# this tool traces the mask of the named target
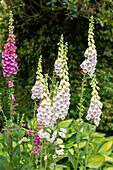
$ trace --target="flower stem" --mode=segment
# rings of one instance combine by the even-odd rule
[[[42,170],[42,152],[43,140],[42,141],[41,149],[40,156],[40,170]]]
[[[86,147],[87,147],[85,161],[85,169],[83,170],[86,170],[87,166],[87,161],[89,153],[88,155],[88,153],[90,142],[92,135],[92,120],[91,123],[89,125],[89,130],[88,141]]]
[[[84,101],[83,98],[85,89],[85,85],[86,79],[85,74],[83,75],[82,84],[80,96],[79,110],[79,120],[78,127],[78,131],[77,136],[78,134],[77,147],[77,157],[75,170],[77,170],[78,166],[79,158],[79,153],[80,139],[80,134],[81,124],[80,126],[81,122],[81,119],[83,115],[83,110],[84,112],[83,107],[84,109],[83,102]]]

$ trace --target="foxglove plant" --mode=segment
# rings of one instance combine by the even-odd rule
[[[95,75],[94,75],[92,79],[91,83],[90,83],[93,90],[92,95],[90,106],[88,110],[88,113],[86,118],[87,120],[94,119],[94,122],[97,127],[99,125],[100,117],[100,116],[102,113],[101,108],[102,110],[102,103],[100,101],[100,96],[98,95],[98,91],[96,90],[99,90],[99,87],[96,85],[97,83]]]
[[[40,56],[38,66],[37,72],[36,73],[37,75],[35,84],[31,90],[32,92],[32,96],[31,97],[33,100],[37,98],[38,99],[40,99],[42,95],[43,91],[43,85],[44,87],[43,82],[42,68],[41,64],[42,60],[42,56]]]
[[[60,43],[57,45],[59,45],[58,58],[55,63],[55,69],[56,74],[61,78],[60,84],[58,90],[59,91],[55,98],[54,99],[55,103],[54,101],[53,106],[55,112],[55,116],[58,118],[56,119],[61,118],[59,119],[64,120],[68,112],[69,107],[70,103],[70,90],[69,88],[70,86],[68,74],[67,59],[68,61],[67,54],[68,49],[67,47],[67,43],[64,44],[63,41],[63,35],[61,35]],[[57,63],[59,63],[59,65],[56,64]],[[60,70],[59,72],[56,70]]]
[[[86,50],[84,54],[84,55],[86,58],[82,63],[80,66],[83,70],[84,73],[88,73],[91,79],[93,75],[93,73],[94,73],[97,62],[97,53],[93,37],[94,33],[93,34],[94,24],[93,16],[91,16],[89,25],[88,38],[88,46],[89,46]]]
[[[14,60],[17,58],[17,54],[15,52],[17,47],[13,44],[15,44],[15,35],[13,33],[14,26],[12,25],[13,23],[13,16],[12,11],[10,11],[9,18],[10,18],[9,21],[9,39],[8,37],[7,42],[4,47],[5,51],[3,51],[2,56],[3,60],[2,58],[3,76],[6,77],[10,77],[13,73],[14,75],[17,74],[17,68],[18,70],[17,62]]]

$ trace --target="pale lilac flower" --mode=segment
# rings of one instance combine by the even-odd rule
[[[68,131],[64,128],[60,128],[61,131],[65,133]]]
[[[66,147],[63,145],[59,145],[60,148],[63,149]]]
[[[40,56],[38,66],[37,70],[38,69],[36,73],[37,75],[35,84],[31,90],[32,92],[32,96],[31,97],[33,100],[37,98],[38,99],[40,99],[43,93],[44,84],[43,83],[43,75],[41,74],[42,72],[42,68],[41,64],[42,60],[42,56]],[[38,107],[39,108],[41,103],[40,102]]]
[[[63,138],[65,138],[66,137],[64,133],[63,132],[59,132],[59,135]]]
[[[86,58],[82,63],[80,66],[82,69],[84,73],[88,73],[91,79],[94,73],[97,62],[97,53],[96,48],[94,44],[93,35],[94,35],[93,30],[93,26],[94,28],[93,23],[93,17],[91,17],[91,23],[89,23],[89,27],[88,38],[88,46],[89,46],[86,50],[84,54],[85,58]]]
[[[56,159],[57,157],[55,153],[53,156],[52,154],[53,159]]]
[[[56,143],[58,144],[62,144],[63,142],[63,140],[59,138],[58,137]]]
[[[59,149],[61,150],[56,150],[56,154],[61,155],[65,154],[64,153],[64,149]]]
[[[100,97],[98,95],[98,91],[97,93],[98,86],[96,85],[97,83],[95,76],[94,76],[91,82],[91,85],[93,89],[91,101],[87,114],[86,118],[87,120],[94,119],[94,122],[97,127],[99,125],[100,117],[100,116],[102,113],[101,108],[102,110],[102,103],[99,101]]]
[[[44,161],[48,160],[47,159],[47,155],[45,156],[44,157]]]

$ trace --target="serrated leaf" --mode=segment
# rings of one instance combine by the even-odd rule
[[[97,154],[93,154],[89,156],[87,160],[87,167],[92,168],[98,168],[103,164],[105,160],[104,156]]]
[[[74,169],[76,164],[75,156],[70,153],[70,151],[68,151],[68,157],[70,162],[72,163],[73,167]]]
[[[72,119],[68,120],[66,120],[59,123],[58,127],[61,128],[65,128],[69,126],[72,122]]]
[[[105,153],[106,152],[112,147],[113,143],[112,141],[107,141],[109,142],[104,143],[100,148],[98,152],[99,153]]]

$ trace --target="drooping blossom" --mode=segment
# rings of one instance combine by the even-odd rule
[[[93,37],[94,33],[93,34],[94,24],[93,15],[90,20],[91,22],[89,24],[88,39],[88,46],[89,46],[86,50],[84,54],[84,55],[86,58],[82,63],[80,66],[82,69],[84,73],[88,73],[91,79],[94,73],[97,62],[97,53],[96,48]]]
[[[95,76],[94,76],[91,82],[91,86],[93,89],[91,101],[90,106],[88,110],[88,113],[86,117],[87,120],[94,119],[94,122],[97,127],[99,125],[100,117],[100,116],[102,113],[101,108],[102,110],[102,103],[100,101],[100,96],[98,95],[98,91],[96,90],[99,90],[99,87],[96,85],[97,83]]]
[[[37,72],[36,73],[37,75],[35,84],[31,90],[32,92],[32,96],[31,97],[33,100],[37,98],[38,99],[40,99],[42,95],[43,91],[43,85],[44,87],[43,82],[42,68],[41,64],[42,60],[42,56],[40,56],[38,66]]]
[[[10,13],[9,18],[10,16],[9,23],[9,39],[8,37],[7,42],[4,47],[5,51],[4,50],[2,54],[2,58],[3,76],[6,77],[10,77],[12,73],[13,74],[15,74],[13,75],[17,74],[17,68],[18,70],[17,62],[14,60],[17,58],[17,54],[15,52],[17,47],[13,44],[15,44],[15,35],[13,34],[13,30],[14,28],[12,24],[13,24],[13,15],[11,10]]]

